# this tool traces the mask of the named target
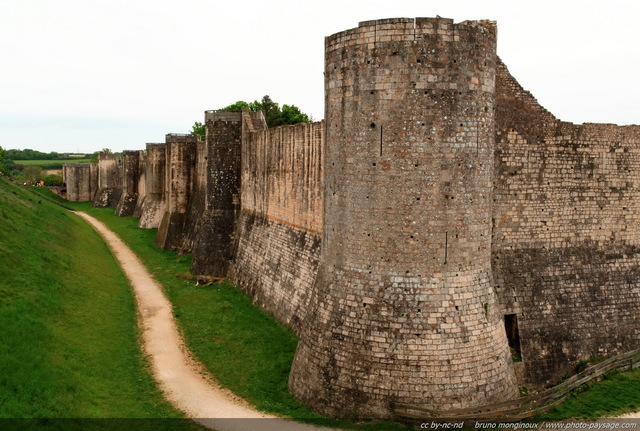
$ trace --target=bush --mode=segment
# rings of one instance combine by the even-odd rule
[[[53,174],[49,175],[44,178],[44,185],[47,186],[61,186],[63,183],[62,176]]]

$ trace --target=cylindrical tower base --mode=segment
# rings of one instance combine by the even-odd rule
[[[427,407],[437,411],[483,405],[518,396],[508,345],[493,286],[490,257],[491,237],[491,203],[494,139],[494,90],[496,59],[496,30],[493,22],[475,21],[456,24],[447,19],[393,19],[361,23],[360,27],[334,35],[326,39],[325,87],[326,103],[325,201],[321,263],[310,316],[302,332],[290,379],[290,390],[308,406],[327,415],[345,417],[392,417],[395,402]]]

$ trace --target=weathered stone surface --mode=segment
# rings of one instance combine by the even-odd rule
[[[98,166],[94,163],[68,163],[63,165],[63,182],[66,187],[66,198],[71,202],[80,202],[93,201],[98,187]]]
[[[124,151],[122,154],[122,192],[118,203],[116,207],[116,215],[121,216],[133,216],[139,199],[140,171],[140,151]]]
[[[238,112],[228,112],[206,111],[205,116],[206,138],[206,147],[203,152],[199,177],[202,190],[199,201],[198,210],[194,212],[195,227],[193,237],[193,258],[191,272],[198,274],[209,274],[217,276],[226,276],[233,255],[234,237],[240,206],[240,179],[242,124],[242,114]]]
[[[166,144],[146,144],[146,160],[144,168],[145,196],[141,206],[141,212],[138,226],[142,228],[158,228],[165,212],[166,203],[165,199],[166,161]]]
[[[426,406],[436,410],[485,404],[515,396],[514,370],[525,384],[545,384],[571,372],[579,361],[640,347],[640,230],[640,127],[603,124],[577,125],[559,121],[518,84],[495,54],[496,30],[492,21],[471,21],[455,24],[449,19],[405,18],[366,22],[326,39],[326,122],[267,129],[262,114],[206,112],[207,140],[199,143],[194,136],[167,135],[167,144],[148,144],[146,154],[139,157],[138,203],[141,227],[159,227],[157,244],[181,252],[194,251],[192,272],[226,276],[301,337],[290,381],[291,391],[313,409],[335,416],[390,416],[393,401]],[[100,205],[116,205],[115,195],[135,186],[114,156],[101,155],[99,166],[64,168],[70,199],[94,199]],[[511,353],[523,361],[511,364]]]
[[[166,204],[165,211],[154,242],[162,248],[179,251],[184,251],[187,238],[185,224],[187,217],[187,211],[194,187],[196,155],[196,136],[181,134],[167,134],[166,139],[165,200]]]
[[[595,357],[608,356],[640,347],[640,315],[636,312],[640,307],[640,233],[638,226],[640,215],[640,127],[605,124],[576,125],[560,121],[539,105],[536,100],[515,81],[504,65],[499,63],[496,91],[496,107],[497,117],[494,186],[492,257],[494,276],[505,314],[517,316],[523,370],[526,384],[541,384],[557,381],[574,370],[577,363]]]
[[[302,322],[306,318],[320,255],[320,238],[322,226],[322,150],[324,139],[324,122],[253,131],[244,126],[242,161],[242,208],[240,221],[237,227],[237,246],[229,278],[238,286],[251,294],[255,301],[298,332]],[[244,124],[253,124],[245,115]]]
[[[122,160],[118,154],[107,154],[100,152],[98,158],[98,189],[95,196],[93,206],[98,207],[115,207],[119,202],[122,191]]]
[[[487,21],[455,24],[449,19],[396,19],[361,23],[358,28],[327,37],[325,62],[326,108],[325,188],[323,238],[319,272],[314,288],[311,307],[303,327],[290,378],[290,390],[305,404],[328,415],[390,417],[393,401],[428,406],[435,410],[482,405],[517,397],[517,387],[491,272],[491,203],[494,143],[495,25]]]

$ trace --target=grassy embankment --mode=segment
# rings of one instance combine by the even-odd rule
[[[101,238],[80,218],[37,196],[0,178],[0,329],[0,418],[181,418],[181,414],[164,401],[149,372],[148,365],[139,347],[135,301],[127,281]],[[192,422],[183,420],[143,421],[120,422],[96,421],[77,424],[79,428],[192,429]],[[39,423],[26,421],[19,425],[68,429],[73,423],[62,421]],[[2,427],[19,424],[2,420]]]
[[[221,384],[263,411],[324,425],[355,429],[378,430],[401,430],[409,428],[387,422],[363,423],[325,419],[302,406],[287,390],[287,381],[297,342],[296,336],[262,309],[254,305],[249,297],[227,282],[206,286],[199,286],[175,275],[188,275],[191,261],[191,255],[178,255],[174,252],[162,250],[153,244],[156,229],[137,229],[137,219],[115,216],[113,208],[94,208],[88,203],[66,203],[73,207],[86,212],[104,222],[129,245],[161,284],[174,307],[174,315],[184,335],[187,346]]]
[[[300,405],[287,391],[287,379],[296,344],[295,336],[258,307],[253,306],[250,299],[227,283],[211,286],[197,286],[175,276],[188,273],[191,256],[179,256],[172,252],[161,250],[152,243],[156,230],[137,229],[137,219],[116,217],[112,208],[93,208],[88,204],[69,204],[88,212],[103,221],[126,242],[141,258],[165,288],[167,294],[174,306],[175,314],[190,349],[221,383],[262,410],[283,415],[302,418],[318,418]],[[584,418],[606,416],[613,416],[640,409],[640,369],[630,372],[606,375],[603,381],[594,384],[570,397],[568,401],[543,416],[540,420],[560,420],[570,418]],[[399,429],[399,426],[386,423],[366,426],[371,429]],[[344,422],[325,421],[327,425],[351,426]]]
[[[613,417],[640,410],[640,368],[632,371],[617,373],[611,373],[604,376],[602,380],[591,384],[584,390],[573,395],[560,405],[546,413],[537,417],[538,420],[554,420],[574,418],[588,418]]]

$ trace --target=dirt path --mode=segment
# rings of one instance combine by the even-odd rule
[[[202,366],[192,360],[179,334],[173,318],[171,305],[164,295],[160,287],[137,257],[120,238],[108,229],[103,223],[83,212],[76,212],[79,216],[86,220],[106,241],[132,285],[137,301],[139,313],[139,322],[142,329],[143,347],[151,362],[154,375],[166,397],[172,404],[203,425],[218,431],[272,430],[277,431],[302,430],[317,431],[330,429],[317,427],[267,415],[257,411],[227,390],[221,388],[204,374]]]
[[[109,230],[104,224],[84,212],[75,212],[86,221],[105,239],[132,285],[138,304],[140,325],[142,329],[143,347],[150,359],[155,377],[168,400],[189,417],[210,428],[219,431],[252,431],[258,429],[268,431],[329,431],[333,429],[317,427],[267,415],[257,411],[227,390],[220,388],[206,373],[201,365],[192,360],[177,330],[173,317],[171,305],[164,295],[161,289],[138,258],[119,237]],[[640,412],[621,416],[617,419],[640,418]]]

